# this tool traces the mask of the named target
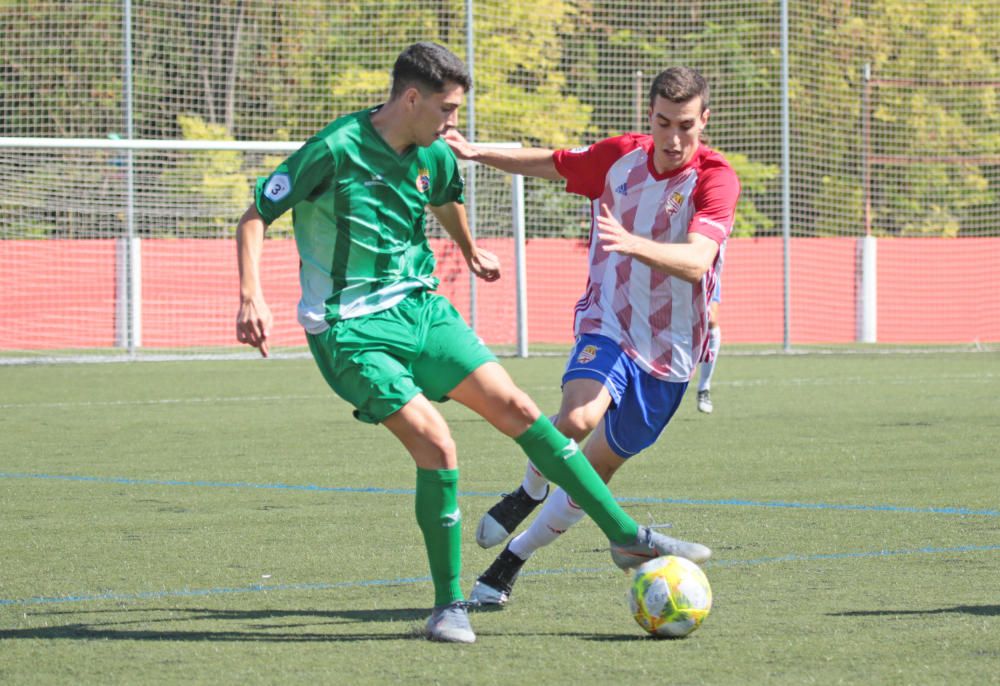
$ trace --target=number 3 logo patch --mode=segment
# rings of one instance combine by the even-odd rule
[[[271,201],[277,202],[288,196],[291,190],[291,182],[290,177],[285,173],[273,175],[269,180],[265,188],[264,193]]]

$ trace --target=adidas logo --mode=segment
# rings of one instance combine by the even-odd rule
[[[614,192],[622,195],[627,194],[628,190],[627,182],[625,182],[614,188]]]

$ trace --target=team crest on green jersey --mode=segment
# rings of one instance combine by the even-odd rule
[[[416,187],[420,192],[425,193],[430,189],[430,170],[426,168],[419,168],[416,183]]]

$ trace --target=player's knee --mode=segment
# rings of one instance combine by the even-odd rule
[[[541,413],[534,401],[524,392],[519,389],[508,400],[508,414],[520,423],[525,423],[532,424],[539,417]]]
[[[450,434],[433,443],[433,448],[440,457],[443,463],[450,463],[456,461],[457,457],[457,448],[455,443]]]
[[[579,442],[586,438],[594,428],[599,418],[592,418],[584,408],[567,412],[561,413],[557,419],[556,424],[557,429],[565,435]]]
[[[448,468],[457,464],[457,447],[449,432],[425,437],[419,448],[420,455],[418,461],[432,465],[439,469]]]
[[[529,428],[537,420],[541,413],[534,401],[525,393],[519,389],[515,389],[514,391],[494,400],[496,404],[496,412],[490,412],[487,418],[496,428],[506,435],[516,437]]]

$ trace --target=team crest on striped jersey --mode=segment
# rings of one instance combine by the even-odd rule
[[[679,210],[685,198],[681,193],[675,191],[670,194],[665,205],[665,210],[667,214],[671,216]]]
[[[579,354],[576,361],[581,364],[586,364],[594,360],[598,351],[598,347],[594,345],[586,345]]]
[[[430,189],[430,171],[426,168],[419,168],[416,183],[416,187],[420,192],[425,193]]]

